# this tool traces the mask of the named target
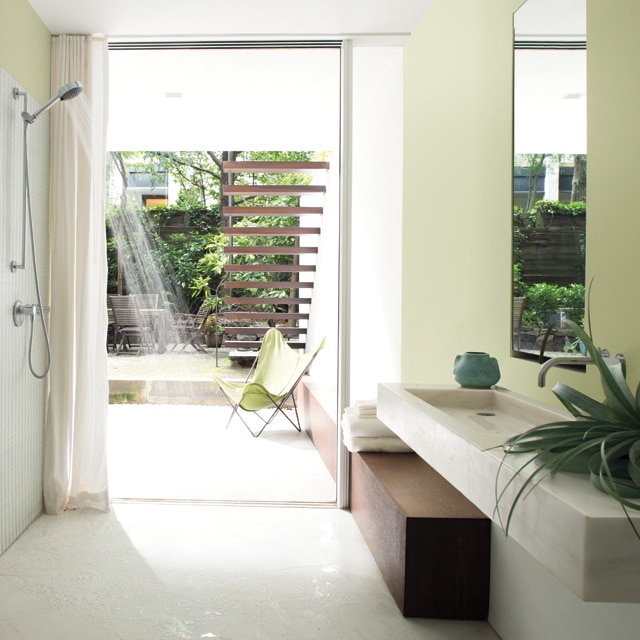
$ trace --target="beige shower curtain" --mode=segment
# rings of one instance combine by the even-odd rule
[[[107,511],[109,507],[106,459],[106,429],[108,397],[106,342],[107,313],[106,309],[105,170],[108,93],[108,51],[106,38],[62,35],[52,38],[52,91],[73,80],[79,80],[84,86],[84,92],[77,98],[56,106],[51,112],[50,267],[50,332],[52,356],[44,455],[44,497],[46,513],[55,514],[63,510],[89,507]]]

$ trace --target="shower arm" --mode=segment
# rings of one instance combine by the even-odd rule
[[[21,91],[17,88],[13,88],[13,93],[14,99],[19,99],[23,96],[23,110],[22,114],[23,122],[23,152],[22,175],[22,259],[20,265],[15,260],[11,262],[10,267],[12,272],[25,269],[27,236],[26,232],[27,216],[27,195],[28,191],[27,186],[28,173],[27,162],[27,132],[29,121],[24,115],[29,115],[27,111],[27,95],[26,91]]]

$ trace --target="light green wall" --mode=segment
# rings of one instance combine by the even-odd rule
[[[50,34],[26,0],[0,0],[0,65],[9,73],[32,95],[41,103],[46,102],[50,95]]]
[[[402,380],[408,382],[451,382],[454,355],[467,350],[487,351],[498,358],[502,373],[501,385],[553,403],[550,389],[558,378],[591,393],[599,389],[593,370],[585,374],[551,370],[545,390],[537,387],[537,363],[510,358],[511,241],[512,12],[521,4],[520,0],[435,0],[405,47],[405,162],[403,260]],[[640,375],[640,344],[635,274],[640,272],[640,253],[634,245],[640,237],[640,215],[635,211],[636,165],[633,154],[639,143],[640,85],[640,44],[634,34],[640,26],[640,4],[635,0],[588,0],[588,184],[589,222],[587,248],[587,277],[595,276],[591,304],[595,341],[613,352],[623,351],[629,360],[629,378],[634,386]]]
[[[512,0],[436,0],[405,46],[405,109],[403,281],[403,339],[402,378],[408,382],[451,382],[454,355],[467,350],[489,351],[500,359],[501,366],[509,347],[510,254],[511,76]]]
[[[637,284],[640,273],[640,197],[638,193],[638,150],[640,146],[640,41],[638,37],[640,26],[640,2],[636,0],[587,0],[588,48],[588,193],[589,211],[587,233],[587,277],[593,280],[592,294],[593,328],[597,342],[613,351],[622,351],[627,357],[629,365],[628,379],[634,388],[640,376],[640,289]]]

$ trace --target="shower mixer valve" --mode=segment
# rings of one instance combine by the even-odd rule
[[[50,306],[40,306],[36,304],[24,304],[19,300],[14,303],[13,310],[13,315],[14,325],[18,327],[23,325],[25,317],[34,317],[39,313],[46,313],[50,312]]]

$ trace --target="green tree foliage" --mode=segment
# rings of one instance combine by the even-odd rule
[[[222,164],[227,152],[203,151],[184,151],[176,152],[150,151],[143,154],[145,162],[150,166],[157,166],[168,172],[171,177],[179,186],[178,198],[176,203],[178,207],[187,208],[200,206],[205,207],[219,206],[222,176]]]
[[[144,166],[158,170],[166,171],[179,186],[177,205],[186,208],[196,206],[212,207],[221,203],[223,176],[223,164],[224,160],[255,161],[308,161],[314,157],[314,152],[296,151],[285,152],[278,151],[243,152],[237,151],[211,151],[147,152],[143,154]],[[256,173],[252,174],[235,174],[234,184],[307,184],[310,178],[307,174],[287,174]],[[263,201],[263,197],[237,198],[235,204],[253,204],[257,206]],[[291,198],[274,198],[269,201],[274,206],[291,204]]]
[[[313,152],[304,151],[286,152],[267,152],[212,151],[182,152],[147,151],[142,153],[124,152],[114,154],[121,173],[132,169],[156,179],[158,184],[170,177],[170,184],[178,184],[176,204],[165,207],[156,207],[140,212],[151,235],[159,248],[162,260],[189,302],[190,310],[197,309],[205,299],[212,300],[221,279],[227,256],[224,252],[225,240],[221,233],[222,187],[225,177],[222,170],[224,160],[262,161],[308,161],[315,158]],[[226,176],[236,184],[308,184],[312,178],[310,174],[241,173]],[[298,196],[246,196],[235,198],[234,206],[297,206]],[[296,241],[294,237],[266,236],[236,237],[235,246],[293,246]],[[236,219],[236,226],[298,226],[298,218],[255,217]],[[112,237],[108,237],[109,291],[116,292],[118,275],[116,240]],[[234,262],[258,264],[262,262],[274,262],[273,258],[252,254],[234,255]],[[179,215],[188,229],[177,234],[167,231]],[[292,263],[292,255],[277,255],[275,261],[281,264]],[[253,273],[251,279],[267,280],[266,274]],[[117,203],[111,203],[112,214],[117,207]],[[260,295],[270,296],[268,289]]]
[[[221,221],[219,207],[216,206],[209,208],[199,204],[187,206],[175,205],[160,207],[156,206],[148,210],[149,218],[155,222],[158,226],[170,225],[176,217],[184,217],[186,225],[193,228],[196,232],[205,234],[220,228]]]

